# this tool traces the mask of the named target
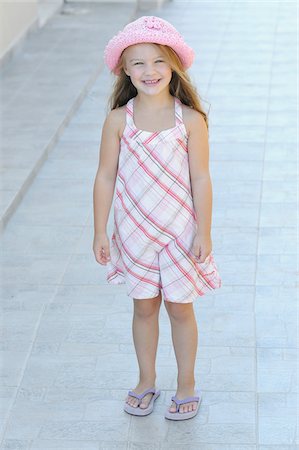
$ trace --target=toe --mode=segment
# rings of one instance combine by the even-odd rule
[[[169,409],[169,412],[176,412],[176,406],[175,402],[172,402],[172,404]]]
[[[143,409],[147,408],[153,395],[154,394],[147,394],[142,400],[141,404],[140,405],[141,408]]]
[[[183,405],[181,405],[179,411],[180,413],[184,413],[192,411],[196,409],[196,407],[197,403],[193,402],[191,403],[187,403]]]
[[[137,407],[138,405],[138,401],[139,403],[138,399],[134,398],[133,403],[133,407]]]
[[[128,404],[133,407],[136,407],[138,404],[138,399],[134,398],[136,397],[129,396],[128,399]]]
[[[185,413],[186,405],[181,405],[179,409],[180,414],[181,413]]]

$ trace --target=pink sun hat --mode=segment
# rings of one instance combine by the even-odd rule
[[[167,21],[159,17],[153,16],[143,16],[126,25],[122,31],[119,31],[117,35],[110,39],[104,50],[104,60],[109,69],[116,75],[121,74],[115,68],[124,49],[131,45],[142,43],[156,43],[169,46],[176,52],[180,59],[184,68],[187,69],[192,65],[195,55],[194,50],[185,43],[183,37],[176,29],[176,28]]]

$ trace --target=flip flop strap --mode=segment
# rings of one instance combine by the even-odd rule
[[[157,391],[153,388],[150,388],[146,390],[143,393],[139,394],[138,394],[133,391],[129,391],[129,395],[134,397],[140,400],[144,398],[143,397],[149,393],[151,393],[155,394],[156,392]]]
[[[194,401],[199,401],[199,396],[189,397],[186,398],[181,400],[176,397],[177,396],[172,396],[171,398],[176,404],[176,412],[178,412],[179,408],[179,407],[181,404],[185,404]]]

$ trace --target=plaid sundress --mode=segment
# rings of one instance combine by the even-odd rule
[[[120,144],[119,162],[115,190],[114,213],[114,228],[111,240],[110,251],[111,260],[107,264],[107,281],[111,284],[126,284],[127,295],[136,299],[155,298],[162,289],[164,300],[172,302],[183,303],[192,302],[195,298],[221,286],[221,279],[212,251],[204,263],[199,263],[191,250],[197,227],[191,185],[188,158],[188,136],[182,117],[182,104],[178,98],[174,96],[175,114],[175,127],[156,132],[137,129],[133,120],[134,97],[126,103],[126,124]]]

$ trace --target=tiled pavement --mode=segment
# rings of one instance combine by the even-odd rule
[[[46,160],[4,231],[1,239],[3,308],[1,358],[1,393],[2,449],[26,450],[140,450],[294,450],[298,445],[296,438],[296,348],[297,314],[295,274],[296,270],[296,87],[296,4],[291,2],[172,2],[156,13],[176,24],[196,51],[196,61],[190,73],[210,111],[210,165],[213,184],[213,248],[224,286],[213,294],[197,298],[195,310],[198,321],[199,339],[196,373],[197,385],[204,394],[199,416],[189,421],[175,424],[165,420],[163,414],[176,387],[176,364],[171,342],[170,325],[165,309],[161,307],[159,348],[157,359],[157,385],[163,390],[152,415],[142,418],[128,416],[122,409],[127,390],[137,383],[137,365],[131,333],[132,302],[126,295],[124,286],[107,286],[104,267],[96,263],[92,251],[93,228],[92,189],[98,162],[99,141],[111,79],[106,69],[101,70],[93,87]],[[56,31],[57,17],[45,29],[50,43]],[[119,22],[127,22],[124,13],[115,9]],[[35,117],[42,116],[48,108],[42,103]],[[79,63],[71,58],[64,65]],[[109,217],[110,234],[113,217]],[[27,155],[26,140],[23,152]]]

